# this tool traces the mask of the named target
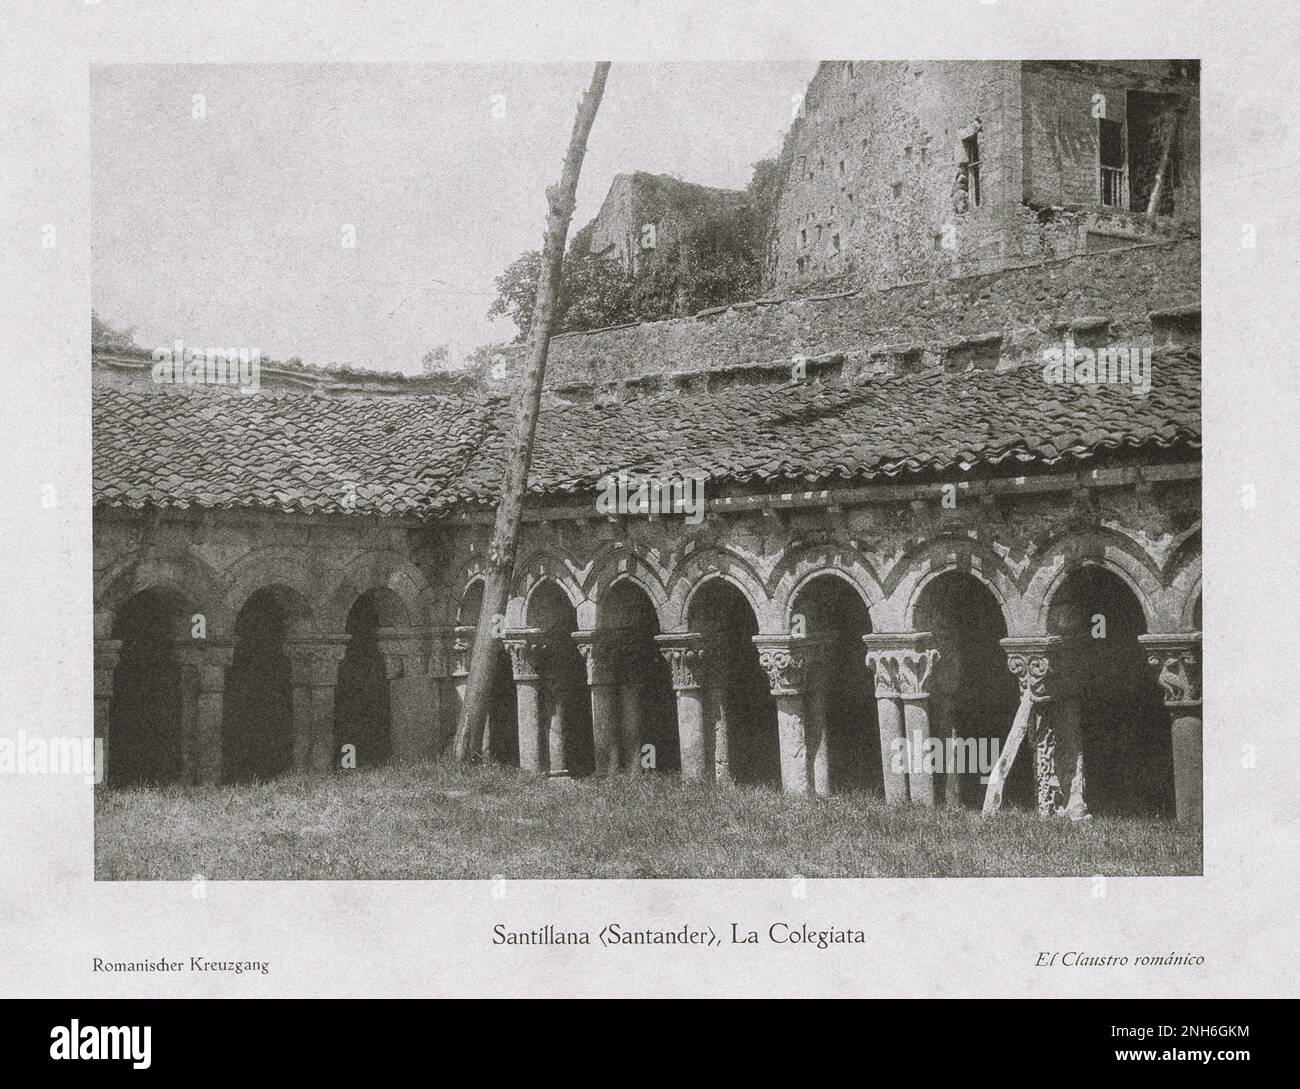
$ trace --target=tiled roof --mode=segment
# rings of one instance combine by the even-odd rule
[[[1149,396],[1140,396],[1129,386],[1048,385],[1034,366],[1006,372],[924,373],[847,387],[812,384],[734,387],[709,393],[641,398],[624,404],[556,405],[541,413],[529,490],[556,496],[592,489],[602,475],[622,469],[659,475],[701,474],[718,483],[792,485],[873,479],[1003,464],[1049,466],[1119,448],[1200,446],[1200,353],[1188,350],[1156,354]],[[433,514],[464,503],[496,503],[512,420],[504,401],[427,396],[334,399],[308,396],[270,399],[218,389],[141,386],[96,387],[94,398],[94,496],[97,503],[128,506],[257,507],[290,511],[377,514]]]

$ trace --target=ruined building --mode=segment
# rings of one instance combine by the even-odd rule
[[[1175,61],[953,61],[897,62],[823,62],[810,85],[786,146],[786,179],[777,214],[768,279],[781,289],[809,280],[844,279],[876,288],[911,280],[996,269],[1049,256],[1065,256],[1178,233],[1199,224],[1199,73],[1194,63]]]
[[[1195,198],[1195,110],[1180,114],[1167,174],[1172,211],[1137,215],[1130,207],[1153,192],[1147,146],[1135,151],[1134,95],[1185,97],[1190,72],[1159,65],[974,65],[947,91],[938,86],[949,65],[878,66],[907,90],[912,182],[945,157],[933,194],[949,194],[965,132],[978,124],[980,201],[961,214],[956,262],[930,244],[930,196],[901,218],[899,249],[876,221],[840,238],[841,253],[880,271],[890,286],[774,296],[681,319],[557,338],[539,430],[518,567],[501,637],[486,756],[540,775],[664,774],[819,794],[862,789],[901,804],[981,805],[988,768],[924,762],[927,738],[965,752],[1031,723],[1006,791],[1009,802],[1050,812],[1141,813],[1200,819],[1200,243],[1161,227]],[[109,785],[145,781],[211,782],[334,768],[349,745],[361,764],[439,756],[455,732],[511,421],[504,397],[313,377],[267,379],[255,396],[222,386],[152,383],[147,362],[104,351],[94,357],[95,727],[106,743]],[[817,111],[871,97],[861,72],[823,65],[792,147],[814,152],[806,199],[862,151],[855,120]],[[1091,102],[1089,72],[1125,125],[1120,208],[1083,199],[1079,171],[1100,119],[1078,122],[1074,105]],[[680,511],[601,504],[611,474],[657,483],[702,480],[702,506]],[[851,203],[892,202],[893,157]],[[807,218],[794,187],[781,199],[785,224]],[[798,274],[794,241],[777,262],[777,279]]]
[[[624,270],[634,275],[641,274],[672,250],[675,243],[680,242],[691,224],[736,214],[744,203],[745,195],[739,191],[707,187],[668,176],[638,173],[616,175],[597,216],[588,227],[590,254],[615,259]]]

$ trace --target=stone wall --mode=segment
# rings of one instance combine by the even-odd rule
[[[912,279],[948,274],[992,249],[999,254],[1021,192],[1019,82],[1016,66],[1009,62],[843,62],[824,62],[811,83],[792,133],[791,164],[778,207],[774,248],[770,260],[770,281],[779,287],[806,280],[846,278],[877,287]],[[964,153],[962,139],[977,137],[980,157],[980,201],[958,195],[957,175]]]
[[[1200,302],[1199,241],[1194,239],[1076,256],[965,278],[906,285],[878,292],[862,291],[832,296],[743,303],[680,319],[560,336],[551,341],[546,383],[554,393],[568,398],[594,395],[598,387],[636,379],[649,388],[673,385],[673,375],[715,370],[720,382],[756,366],[770,364],[770,376],[750,375],[754,381],[786,381],[793,355],[841,355],[849,364],[846,374],[937,362],[972,338],[999,337],[998,354],[1009,362],[1029,360],[1044,340],[1077,322],[1106,326],[1109,334],[1149,344],[1152,333],[1151,314]],[[513,347],[502,354],[507,363],[516,362],[522,349]]]

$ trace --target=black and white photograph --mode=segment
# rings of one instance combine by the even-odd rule
[[[1199,874],[1202,865],[1199,70],[1197,61],[919,61],[644,65],[583,70],[566,66],[101,66],[92,73],[95,722],[104,778],[96,806],[96,877],[127,878],[939,877]],[[526,229],[539,204],[549,217],[540,251]],[[557,156],[573,124],[558,184],[537,184]]]
[[[701,4],[182,4],[89,0],[58,11],[15,6],[2,86],[9,381],[3,434],[14,497],[6,523],[0,780],[13,878],[0,907],[0,991],[26,998],[696,997],[1144,998],[1156,1011],[1074,1026],[1087,1063],[1117,1066],[1121,1047],[1179,1048],[1166,1000],[1293,996],[1300,958],[1287,921],[1296,890],[1295,574],[1293,301],[1298,20],[1272,2],[1250,18],[1174,2],[1163,12],[1071,3]],[[149,1065],[147,1040],[52,1003],[48,1062],[102,1058]],[[1243,1027],[1226,1005],[1198,1020]]]

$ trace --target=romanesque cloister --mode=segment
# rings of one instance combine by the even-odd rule
[[[949,526],[901,535],[897,555],[868,551],[848,531],[856,517],[881,517],[869,508],[837,512],[824,496],[711,517],[710,542],[674,547],[671,521],[607,520],[596,548],[565,549],[575,526],[539,522],[500,631],[499,663],[484,757],[553,777],[665,773],[703,782],[765,784],[801,795],[867,789],[898,803],[979,805],[984,795],[978,767],[961,774],[919,768],[919,753],[899,766],[897,739],[1003,737],[1026,685],[1051,698],[1049,717],[1061,752],[1085,751],[1089,805],[1099,812],[1199,813],[1200,715],[1196,677],[1200,620],[1199,525],[1154,545],[1119,526],[1142,505],[1131,486],[1098,489],[1115,508],[1114,523],[1049,533],[1016,557],[994,533],[967,530],[962,504],[978,516],[1019,487],[1011,483],[959,503]],[[480,537],[468,536],[450,579],[433,581],[402,533],[381,527],[335,536],[322,518],[253,516],[228,529],[223,568],[206,558],[228,519],[177,513],[154,526],[152,543],[123,553],[97,575],[96,723],[108,746],[109,782],[164,781],[207,782],[330,770],[351,745],[358,765],[434,757],[445,751],[456,728],[482,589]],[[1033,770],[1027,757],[1018,764],[1011,796],[1033,804]],[[905,507],[913,522],[932,521],[931,505],[915,498]],[[274,539],[324,540],[304,549]]]

